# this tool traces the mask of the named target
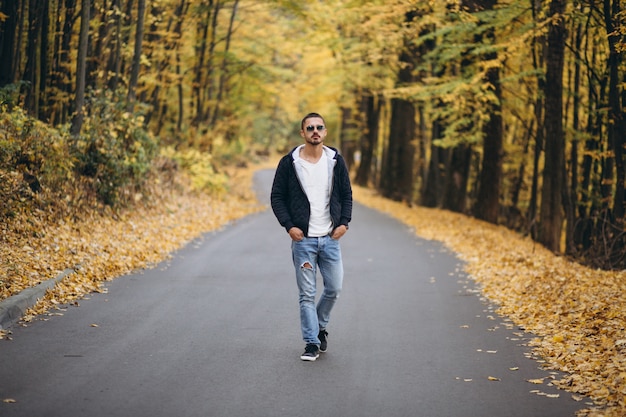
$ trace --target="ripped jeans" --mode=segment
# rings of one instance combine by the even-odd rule
[[[299,302],[302,337],[305,343],[320,345],[318,334],[320,329],[326,329],[332,309],[342,288],[343,276],[343,268],[340,244],[338,240],[333,239],[329,236],[321,237],[306,237],[298,242],[292,240],[292,255],[296,274],[296,278],[299,291]],[[324,288],[316,307],[315,301],[316,295],[316,279],[318,266],[323,280]]]

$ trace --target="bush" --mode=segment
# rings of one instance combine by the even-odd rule
[[[0,169],[6,172],[18,172],[29,185],[33,192],[39,192],[44,185],[49,189],[56,189],[61,186],[71,178],[74,160],[70,153],[66,137],[62,136],[58,131],[27,115],[19,108],[15,108],[10,112],[0,112]]]
[[[139,188],[143,181],[158,148],[157,141],[143,126],[144,119],[142,115],[128,113],[124,100],[114,101],[106,96],[91,95],[81,134],[74,142],[73,150],[77,159],[77,170],[80,174],[93,179],[96,192],[100,200],[107,205],[114,206],[122,202],[120,198],[125,187]]]
[[[6,85],[0,88],[0,106],[4,107],[9,110],[13,110],[19,97],[19,93],[20,89],[24,87],[29,85],[29,83],[24,81],[19,81],[19,82],[11,84]],[[6,109],[2,109],[3,112]]]
[[[204,153],[192,148],[182,151],[178,151],[171,147],[166,147],[161,150],[161,155],[176,161],[179,167],[183,169],[189,177],[193,188],[197,191],[206,192],[218,195],[222,194],[228,191],[228,177],[223,174],[217,173],[213,165],[212,159],[212,155],[208,153]]]

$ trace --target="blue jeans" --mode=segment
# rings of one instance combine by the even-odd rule
[[[312,344],[321,345],[318,336],[319,330],[326,329],[332,309],[342,288],[343,278],[343,268],[341,252],[339,241],[327,236],[321,237],[306,237],[298,242],[292,240],[292,255],[296,274],[296,278],[299,291],[299,302],[302,337],[306,344]],[[323,280],[324,288],[316,307],[315,301],[316,295],[316,279],[318,266]]]

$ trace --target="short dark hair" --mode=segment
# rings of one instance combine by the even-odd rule
[[[309,113],[305,116],[304,117],[301,122],[301,129],[304,129],[304,124],[307,119],[312,118],[320,118],[325,122],[324,118],[319,114],[314,112],[310,112],[312,113]]]

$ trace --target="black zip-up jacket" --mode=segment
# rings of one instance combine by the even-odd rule
[[[297,173],[293,154],[297,147],[281,158],[276,171],[270,197],[272,209],[280,224],[288,231],[294,226],[300,228],[306,237],[308,235],[310,212],[310,204]],[[329,178],[331,178],[330,214],[333,225],[333,229],[341,225],[348,227],[352,213],[352,191],[348,172],[345,161],[335,148],[324,146],[324,150],[329,160]]]

